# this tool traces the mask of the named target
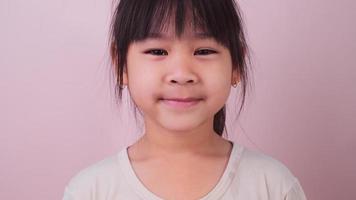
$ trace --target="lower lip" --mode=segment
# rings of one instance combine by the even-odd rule
[[[161,100],[163,103],[171,107],[176,108],[188,108],[192,107],[200,102],[202,100],[188,101],[182,101],[166,100]]]

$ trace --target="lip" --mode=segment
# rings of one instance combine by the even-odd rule
[[[184,102],[189,102],[202,100],[202,98],[188,97],[186,98],[161,98],[161,100],[173,101]]]
[[[170,107],[183,109],[181,108],[188,108],[192,107],[196,105],[202,100],[204,100],[201,98],[188,97],[186,98],[161,98],[160,101],[164,103],[164,104],[169,106]]]

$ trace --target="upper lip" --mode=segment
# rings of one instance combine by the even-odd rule
[[[202,100],[202,98],[194,97],[179,98],[175,97],[169,97],[167,98],[161,98],[161,100],[177,101],[184,102],[188,102]]]

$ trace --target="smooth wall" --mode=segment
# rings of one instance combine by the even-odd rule
[[[142,131],[136,124],[130,108],[119,107],[115,103],[107,46],[108,27],[111,13],[111,0],[62,0],[58,1],[32,0],[0,0],[0,160],[0,199],[23,200],[44,200],[61,199],[64,188],[69,179],[81,169],[116,152],[139,137]],[[353,85],[356,78],[355,60],[356,44],[356,28],[354,24],[356,5],[355,1],[347,0],[332,1],[328,0],[272,0],[268,1],[240,0],[245,19],[252,58],[253,88],[249,94],[244,112],[237,122],[233,122],[234,111],[228,111],[228,133],[230,139],[273,156],[286,164],[299,179],[308,198],[314,200],[356,199],[355,185],[356,177],[355,145],[356,141],[356,90]],[[229,104],[231,109],[235,103],[233,91]],[[129,105],[125,99],[123,105]]]

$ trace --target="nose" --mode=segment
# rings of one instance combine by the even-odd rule
[[[198,81],[198,77],[194,68],[194,63],[189,56],[175,56],[175,57],[171,59],[169,63],[170,67],[169,73],[166,78],[169,83],[175,85],[175,84],[182,85],[192,85],[197,83]]]

